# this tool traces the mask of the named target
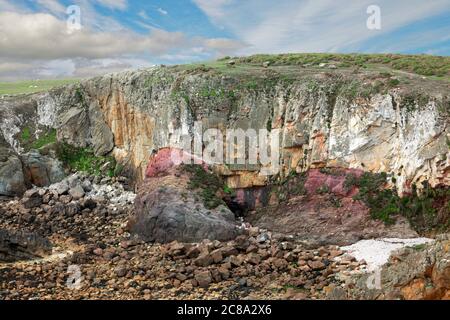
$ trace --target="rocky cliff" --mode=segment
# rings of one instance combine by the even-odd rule
[[[449,114],[448,85],[428,80],[410,79],[409,83],[390,89],[375,91],[385,79],[376,72],[350,74],[343,71],[318,71],[290,68],[231,67],[227,70],[199,67],[160,67],[143,71],[115,74],[93,79],[46,93],[16,98],[2,98],[0,107],[2,135],[12,149],[19,154],[26,150],[21,136],[28,129],[35,140],[55,127],[58,139],[79,147],[91,147],[99,156],[110,152],[133,171],[138,182],[142,178],[150,155],[161,148],[168,146],[172,135],[182,128],[187,132],[193,132],[194,121],[201,121],[204,128],[281,129],[281,160],[284,176],[294,170],[300,172],[311,168],[341,167],[389,173],[400,192],[407,191],[412,185],[426,180],[433,186],[449,184]],[[269,179],[258,175],[258,168],[232,167],[221,168],[231,187],[240,188],[265,185]]]
[[[210,65],[158,67],[147,70],[114,74],[83,81],[79,84],[59,88],[46,93],[16,97],[4,97],[0,101],[0,116],[3,152],[1,169],[19,167],[15,157],[33,148],[33,143],[52,134],[52,129],[56,129],[57,140],[82,148],[90,148],[98,155],[112,154],[138,182],[142,180],[150,155],[174,141],[180,140],[183,134],[194,135],[194,122],[201,121],[203,131],[209,128],[225,129],[230,128],[280,130],[281,173],[276,177],[288,176],[292,172],[303,172],[313,168],[337,167],[387,173],[389,182],[401,193],[409,192],[414,184],[420,189],[424,180],[433,187],[450,185],[449,118],[449,86],[446,82],[428,79],[411,74],[398,77],[375,70],[348,70],[334,67],[270,66],[233,61]],[[228,164],[216,168],[226,179],[228,186],[235,189],[265,186],[273,181],[275,177],[259,175],[260,166]],[[24,190],[18,183],[0,187],[0,193],[13,194]],[[11,181],[20,181],[20,171],[16,168]]]

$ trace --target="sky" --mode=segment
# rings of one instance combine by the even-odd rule
[[[238,56],[262,53],[315,52],[409,53],[450,56],[450,0],[219,0],[0,0],[0,81],[12,81],[26,79],[65,78],[83,78],[117,71],[150,67],[154,65],[188,63],[211,60],[226,56]]]

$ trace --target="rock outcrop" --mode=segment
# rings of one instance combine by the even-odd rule
[[[1,101],[0,110],[2,134],[16,152],[21,153],[25,146],[19,135],[28,127],[34,138],[49,128],[57,128],[58,138],[76,146],[92,148],[96,154],[105,154],[111,151],[116,158],[133,172],[135,181],[143,181],[150,155],[162,148],[177,144],[186,136],[193,137],[195,122],[201,123],[203,133],[208,128],[226,129],[231,128],[280,130],[281,175],[324,167],[342,167],[374,172],[387,172],[400,193],[409,192],[414,183],[420,188],[422,182],[427,181],[431,186],[450,185],[449,170],[448,87],[441,82],[412,78],[397,88],[385,92],[364,94],[358,91],[386,81],[374,70],[351,74],[338,70],[327,73],[305,69],[293,76],[284,69],[274,66],[269,70],[249,66],[249,73],[243,73],[197,68],[158,67],[142,71],[118,73],[84,81],[79,85],[70,85],[47,93],[15,98],[6,98]],[[270,177],[259,175],[260,166],[231,165],[220,169],[230,187],[237,189],[263,186],[270,183]]]
[[[47,186],[54,183],[61,181],[66,175],[62,163],[58,160],[53,157],[42,155],[39,151],[35,150],[31,150],[31,151],[22,155],[21,158],[23,166],[23,171],[25,175],[25,180],[32,185],[40,187]]]
[[[377,273],[367,273],[360,275],[356,275],[348,280],[346,285],[347,289],[342,298],[346,297],[353,299],[400,299],[411,300],[450,299],[450,238],[449,234],[444,234],[437,237],[436,241],[426,244],[411,246],[397,250],[390,257],[388,262],[382,266]]]
[[[201,189],[208,188],[209,181],[195,181],[199,186],[193,186],[192,180],[198,179],[195,174],[203,175],[201,171],[205,171],[205,178],[215,178],[211,173],[209,177],[205,168],[200,165],[191,167],[192,171],[173,161],[172,152],[176,153],[176,150],[165,149],[152,159],[147,170],[147,176],[138,192],[135,204],[135,215],[130,219],[129,228],[131,232],[136,234],[146,241],[165,243],[173,241],[196,242],[206,239],[224,241],[234,239],[239,233],[233,212],[222,202],[216,197],[215,192],[220,190]],[[206,199],[205,192],[211,192]],[[218,202],[210,205],[211,201]],[[194,190],[200,187],[201,191]]]
[[[24,176],[22,168],[22,163],[18,155],[14,153],[11,149],[0,146],[0,196],[13,196],[18,194],[22,194],[26,189]]]
[[[6,230],[0,229],[0,262],[11,262],[45,257],[51,253],[52,247],[51,243],[46,239],[34,233],[18,232],[10,232]]]

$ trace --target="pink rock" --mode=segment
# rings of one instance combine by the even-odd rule
[[[154,177],[164,175],[171,168],[179,165],[183,163],[187,164],[190,163],[189,159],[193,159],[195,164],[201,164],[207,171],[207,164],[200,158],[185,151],[181,149],[167,147],[159,150],[156,155],[152,156],[147,167],[146,172],[146,178]]]
[[[346,176],[351,174],[358,177],[363,174],[363,170],[353,169],[333,169],[336,171],[332,174],[323,173],[318,169],[312,169],[308,171],[307,179],[305,183],[305,187],[309,195],[310,194],[316,194],[318,189],[326,186],[330,191],[330,192],[340,196],[351,196],[355,195],[359,191],[355,187],[347,189],[345,185]]]

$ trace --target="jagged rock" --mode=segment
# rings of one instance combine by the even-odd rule
[[[91,183],[90,180],[86,179],[84,181],[83,179],[82,185],[81,185],[84,191],[87,193],[93,190],[91,189],[93,188]]]
[[[22,199],[22,203],[25,208],[29,209],[34,208],[39,206],[43,203],[43,199],[41,195],[40,194],[38,189],[31,189],[27,191],[26,191],[23,198]]]
[[[25,182],[22,169],[22,164],[19,158],[15,155],[9,150],[0,147],[0,196],[10,196],[21,195],[26,189]]]
[[[195,265],[202,267],[206,267],[210,265],[214,262],[214,258],[210,254],[206,253],[202,255],[201,255],[194,260]]]
[[[68,192],[72,197],[74,200],[78,200],[84,197],[85,193],[81,185],[80,186],[79,184],[74,187],[70,188]]]
[[[50,254],[52,249],[51,243],[46,239],[39,236],[33,233],[19,232],[11,232],[0,228],[0,261],[7,262],[11,262],[19,260],[36,259],[34,258],[43,257]]]
[[[61,162],[51,157],[46,156],[42,155],[38,150],[32,150],[29,152],[21,155],[21,159],[23,164],[25,178],[33,185],[40,187],[47,186],[54,183],[61,181],[65,176],[64,170],[62,166]]]
[[[49,189],[56,192],[58,196],[59,195],[63,195],[66,194],[69,190],[69,186],[67,182],[68,181],[62,181],[49,186]]]
[[[135,204],[135,215],[129,222],[130,230],[147,241],[153,241],[165,243],[173,241],[190,242],[200,241],[204,239],[217,240],[229,240],[235,238],[239,233],[235,221],[234,215],[229,209],[222,205],[211,209],[207,209],[204,202],[193,192],[189,190],[189,183],[191,176],[183,170],[182,166],[177,166],[172,163],[161,165],[158,164],[162,158],[170,161],[170,157],[161,157],[157,156],[153,159],[158,165],[155,166],[155,162],[151,162],[147,171],[148,176],[144,184],[139,189]]]
[[[77,214],[81,211],[81,208],[79,204],[75,202],[71,202],[66,205],[64,211],[65,209],[65,214],[71,217]]]
[[[97,102],[93,101],[89,107],[89,117],[91,124],[90,129],[91,139],[95,155],[105,155],[111,151],[114,147],[114,138],[110,128],[105,122],[103,114],[101,109]]]
[[[198,283],[199,286],[203,288],[207,288],[212,281],[211,275],[210,271],[206,270],[207,271],[197,271],[195,274],[195,279]]]

